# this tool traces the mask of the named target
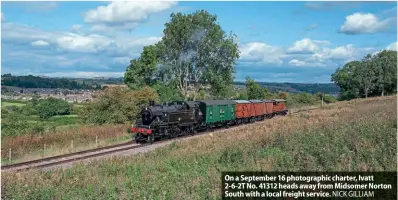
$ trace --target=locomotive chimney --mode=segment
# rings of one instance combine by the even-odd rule
[[[150,100],[149,102],[149,106],[154,106],[155,104],[153,100]]]

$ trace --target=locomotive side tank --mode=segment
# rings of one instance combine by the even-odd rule
[[[152,102],[150,102],[150,106],[143,108],[141,112],[141,118],[137,122],[137,123],[130,128],[131,132],[135,134],[135,138],[136,142],[144,141],[153,143],[157,139],[167,138],[171,138],[183,135],[191,134],[195,133],[197,126],[201,124],[203,117],[201,112],[197,103],[192,101],[173,101],[175,102],[168,103],[161,105],[156,105]]]

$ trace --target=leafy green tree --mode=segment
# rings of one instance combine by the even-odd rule
[[[340,96],[339,98],[343,100],[352,98],[374,96],[379,95],[384,96],[385,93],[391,93],[396,92],[397,83],[397,77],[396,73],[397,67],[397,52],[384,50],[373,56],[367,55],[360,61],[353,61],[346,64],[342,68],[338,68],[332,76],[332,80],[341,88]]]
[[[50,98],[42,100],[39,100],[38,104],[35,107],[37,113],[41,119],[48,119],[53,116],[58,115],[67,115],[71,113],[72,107],[69,103],[63,100],[50,97]]]
[[[356,98],[359,96],[358,84],[354,79],[354,72],[356,69],[361,67],[361,62],[359,61],[352,61],[345,64],[342,68],[338,68],[334,74],[332,74],[331,80],[335,82],[341,89],[341,93],[340,95],[342,100]]]
[[[362,61],[362,65],[360,68],[356,68],[354,72],[354,80],[360,85],[360,89],[363,90],[366,99],[368,96],[369,92],[375,88],[375,86],[374,82],[376,79],[375,66],[375,62],[370,54],[369,54],[364,57]]]
[[[377,93],[381,94],[381,96],[384,96],[385,92],[394,92],[394,88],[396,88],[397,76],[397,62],[396,64],[397,56],[397,52],[395,51],[385,50],[375,55],[374,61],[376,66],[376,81]]]
[[[279,92],[278,94],[278,98],[281,99],[285,99],[285,101],[288,97],[288,93],[286,92]]]
[[[141,88],[145,86],[149,86],[153,84],[153,76],[155,72],[158,58],[156,51],[157,46],[153,45],[148,46],[144,47],[143,51],[138,59],[134,59],[130,61],[130,65],[127,67],[124,78],[124,82],[131,88],[136,89]]]
[[[157,81],[152,87],[157,93],[159,96],[161,101],[164,102],[174,101],[178,100],[182,100],[184,99],[178,90],[176,86],[176,82],[174,81],[172,81],[168,83],[162,83],[161,81]]]
[[[171,14],[171,21],[165,24],[164,35],[162,39],[158,44],[161,64],[170,77],[176,80],[178,89],[185,99],[188,97],[188,90],[194,90],[194,100],[198,92],[205,86],[210,85],[213,94],[218,94],[224,91],[232,84],[235,62],[239,57],[238,45],[235,41],[235,36],[231,34],[228,37],[217,22],[217,17],[202,10],[194,13],[185,15],[181,13]]]
[[[246,87],[248,98],[249,100],[254,99],[263,99],[264,97],[264,91],[258,83],[257,83],[249,77],[246,77]]]

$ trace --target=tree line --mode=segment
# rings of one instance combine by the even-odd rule
[[[79,83],[75,81],[64,78],[57,79],[55,78],[44,78],[36,76],[31,75],[25,76],[13,76],[10,74],[6,74],[2,75],[2,85],[26,88],[56,88],[77,89],[89,89],[100,88],[100,86],[98,85],[94,86],[86,84],[85,82]]]
[[[311,105],[316,104],[320,104],[322,100],[326,103],[333,103],[337,101],[336,98],[330,95],[319,92],[315,94],[307,93],[309,92],[293,93],[285,92],[281,91],[277,92],[271,92],[267,87],[261,87],[260,83],[256,82],[252,79],[250,77],[246,77],[245,88],[239,90],[233,98],[236,99],[242,100],[265,99],[283,99],[287,101],[287,106]]]
[[[374,55],[367,54],[369,55],[364,56],[362,60],[352,61],[347,63],[342,67],[337,69],[335,73],[332,75],[331,80],[337,84],[341,89],[339,97],[342,100],[347,100],[355,98],[377,96],[383,96],[388,94],[397,93],[397,52],[390,50],[384,50]]]

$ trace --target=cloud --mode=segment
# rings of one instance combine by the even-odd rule
[[[21,73],[23,74],[36,73],[46,74],[51,73],[92,72],[111,73],[124,71],[129,63],[129,60],[138,57],[144,46],[153,44],[159,41],[161,37],[152,36],[148,37],[128,35],[121,34],[113,37],[96,34],[87,34],[83,32],[75,33],[60,31],[46,31],[35,27],[19,24],[5,22],[2,26],[2,69],[4,73]],[[37,46],[46,46],[46,48],[37,48]],[[27,64],[30,68],[26,69]]]
[[[113,41],[106,37],[99,35],[89,35],[85,36],[77,34],[71,33],[65,33],[65,34],[57,38],[56,41],[59,47],[63,49],[68,50],[80,52],[90,52],[95,53],[99,51],[103,50],[112,43],[112,42]]]
[[[2,22],[5,21],[5,18],[3,13],[1,11],[1,20]]]
[[[390,43],[392,44],[388,45],[386,49],[388,50],[392,50],[397,51],[397,42],[393,42],[395,43]]]
[[[149,15],[163,11],[177,5],[177,2],[172,1],[148,2],[136,1],[138,2],[130,1],[115,1],[106,6],[100,6],[93,10],[87,11],[84,15],[84,22],[94,25],[94,30],[103,29],[106,27],[112,27],[118,29],[134,29],[137,25],[139,23],[147,19]]]
[[[48,46],[49,44],[49,43],[42,40],[38,40],[36,41],[31,43],[32,46]]]
[[[304,29],[308,31],[314,30],[319,27],[318,26],[317,24],[312,24],[310,25]]]
[[[333,2],[306,2],[304,5],[305,8],[312,10],[325,10],[330,8],[334,5]]]
[[[241,53],[240,54],[240,61],[254,64],[258,63],[259,64],[281,64],[283,63],[282,58],[284,57],[284,53],[282,48],[268,45],[266,43],[256,42],[253,42],[241,45],[239,49]]]
[[[273,46],[260,42],[247,43],[240,46],[241,55],[237,65],[256,67],[274,67],[278,65],[280,67],[286,67],[286,65],[298,67],[309,67],[307,68],[322,67],[331,68],[343,65],[346,62],[357,59],[361,59],[366,54],[374,50],[374,48],[357,48],[351,44],[333,47],[329,47],[331,42],[324,40],[313,40],[309,38],[304,38],[297,41],[291,46],[287,48],[280,46]]]
[[[346,62],[355,59],[357,56],[357,51],[352,44],[350,44],[343,46],[339,46],[335,48],[331,49],[329,48],[325,48],[313,54],[308,60],[321,63],[324,63],[328,61],[344,61]]]
[[[127,66],[130,62],[131,58],[129,57],[116,57],[113,59],[115,63],[125,64]]]
[[[294,60],[289,61],[289,64],[297,66],[305,66],[306,64],[306,62],[305,61],[301,61],[296,59],[292,59]]]
[[[355,13],[346,17],[346,20],[342,26],[340,27],[339,32],[347,34],[358,34],[375,33],[387,31],[396,19],[397,18],[389,18],[384,20],[380,20],[378,17],[373,14],[369,13]]]
[[[18,7],[21,9],[22,9],[27,12],[35,13],[39,13],[48,12],[55,10],[58,6],[58,2],[52,1],[46,1],[38,2],[40,1],[34,2],[30,1],[32,2],[25,1],[23,2],[19,1],[21,2],[4,2],[1,4]]]
[[[109,53],[116,52],[126,55],[130,55],[141,51],[143,46],[154,44],[159,41],[162,37],[136,37],[129,35],[120,35],[112,37],[96,34],[73,33],[69,32],[53,31],[45,31],[34,27],[21,24],[7,23],[3,23],[2,28],[2,40],[6,42],[11,42],[21,44],[30,44],[37,41],[44,41],[48,43],[53,44],[60,50],[72,52],[95,53],[103,51],[108,51]]]
[[[46,2],[24,2],[26,9],[33,11],[39,12],[43,12],[55,10],[58,6],[58,2],[53,2],[50,1]]]
[[[297,54],[304,54],[313,53],[319,49],[318,45],[329,45],[330,43],[329,41],[313,40],[312,40],[308,38],[305,38],[301,40],[295,42],[294,45],[288,48],[288,53]]]
[[[352,8],[356,7],[360,5],[360,2],[306,2],[304,5],[305,8],[311,10],[321,11],[330,10],[337,8]]]
[[[73,26],[72,24],[72,30],[76,32],[80,32],[82,28],[82,25],[78,24],[74,24]]]

